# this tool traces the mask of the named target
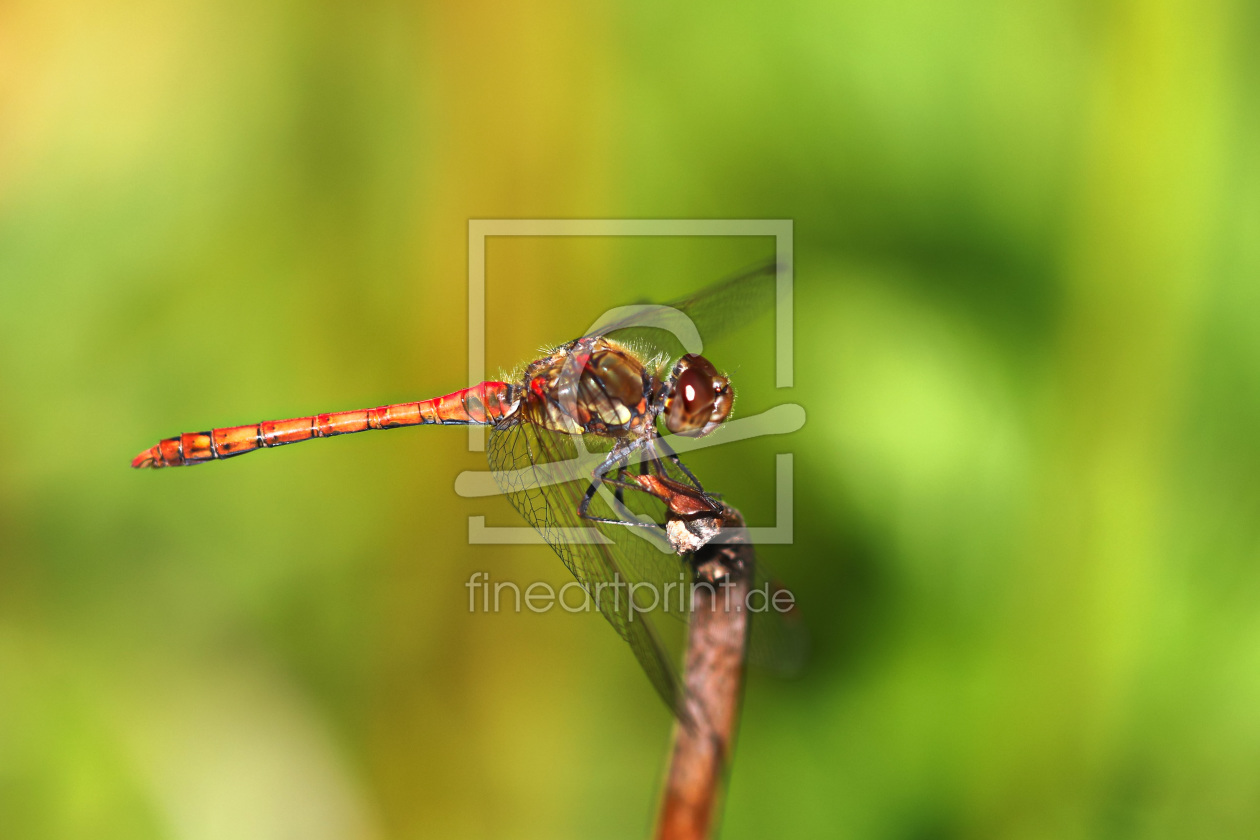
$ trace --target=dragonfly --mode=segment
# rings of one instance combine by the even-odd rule
[[[684,690],[673,657],[666,652],[656,614],[642,609],[622,584],[645,583],[668,595],[676,585],[680,604],[690,556],[722,529],[723,501],[706,489],[669,444],[670,437],[701,438],[719,429],[731,414],[735,394],[729,377],[698,352],[684,352],[703,335],[707,342],[773,308],[779,264],[764,262],[670,305],[623,307],[578,338],[555,347],[502,380],[488,381],[432,399],[179,434],[162,440],[133,458],[133,468],[154,469],[201,464],[308,440],[371,430],[427,425],[490,427],[485,449],[494,480],[522,517],[542,535],[630,648],[658,694],[677,717],[685,715]],[[759,626],[782,618],[770,610],[754,617],[754,648],[779,647],[762,658],[785,663],[794,657],[785,633],[758,633]],[[761,635],[781,641],[756,644]],[[685,618],[685,608],[668,614]]]

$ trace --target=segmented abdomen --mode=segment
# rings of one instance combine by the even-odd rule
[[[333,413],[183,434],[163,440],[138,455],[132,462],[134,468],[156,468],[196,464],[231,457],[255,450],[308,440],[370,430],[434,424],[449,425],[492,425],[513,413],[519,401],[518,387],[502,382],[484,382],[473,387],[429,400],[367,409]]]

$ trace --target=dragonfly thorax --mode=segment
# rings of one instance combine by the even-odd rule
[[[628,349],[601,336],[593,339],[582,339],[560,348],[527,368],[525,385],[526,403],[524,407],[529,420],[554,431],[577,435],[582,434],[621,437],[639,432],[651,425],[652,378],[641,361]]]

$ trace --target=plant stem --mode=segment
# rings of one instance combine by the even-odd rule
[[[686,715],[675,724],[674,746],[657,828],[658,840],[701,840],[710,837],[716,823],[740,708],[749,622],[745,602],[753,576],[754,548],[742,533],[723,545],[708,544],[694,553],[696,579],[685,661]],[[722,528],[742,528],[745,524],[738,510],[725,507]]]

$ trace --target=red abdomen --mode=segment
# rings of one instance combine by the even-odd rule
[[[369,430],[421,425],[492,425],[512,414],[519,402],[518,387],[502,382],[483,382],[475,386],[430,400],[253,424],[184,434],[165,439],[136,456],[131,463],[134,468],[157,468],[188,465],[224,459],[262,448],[270,448],[290,443]]]

